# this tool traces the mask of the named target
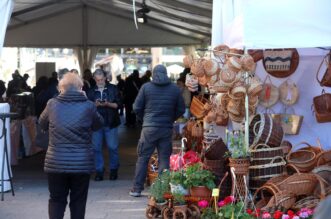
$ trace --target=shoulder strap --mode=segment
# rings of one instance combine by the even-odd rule
[[[320,64],[316,74],[316,79],[319,83],[322,87],[323,86],[321,80],[319,80],[319,73],[322,66],[327,57],[330,56],[331,57],[330,53],[329,53],[325,55]]]

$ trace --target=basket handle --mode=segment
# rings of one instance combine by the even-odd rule
[[[259,133],[256,132],[256,126],[259,124],[261,124],[261,121],[259,121],[255,123],[253,127],[253,132],[255,136]]]
[[[326,193],[325,188],[325,184],[323,183],[327,183],[322,177],[317,174],[314,174],[319,182],[321,191],[320,198],[321,200],[325,198]]]
[[[287,164],[286,167],[285,172],[288,167],[289,167],[293,169],[297,174],[301,174],[300,171],[295,165],[291,164]],[[287,175],[287,172],[286,173]]]
[[[275,156],[275,158],[274,156],[269,164],[273,164],[275,160],[280,159],[284,162],[286,162],[284,158],[281,156]]]
[[[218,186],[219,191],[220,190],[223,183],[227,177],[229,173],[227,172],[229,171],[227,171],[221,180],[219,185]]]
[[[258,146],[262,146],[261,149],[264,148],[269,148],[271,147],[266,144],[261,143],[259,144],[258,144],[251,149],[256,149],[254,150],[259,149],[261,148]],[[255,133],[254,132],[254,134],[255,134]]]
[[[267,185],[263,185],[263,186],[259,188],[255,191],[252,201],[253,199],[253,203],[255,201],[256,197],[258,194],[260,192],[264,190],[268,190],[272,192],[271,193],[275,196],[275,194],[278,192],[271,186]],[[262,198],[263,197],[263,193],[261,193]]]
[[[326,59],[329,54],[329,53],[326,55],[325,55],[320,64],[316,74],[316,79],[321,86],[322,86],[321,81],[319,78],[319,73],[321,68],[323,64],[326,60]]]
[[[303,144],[309,147],[314,147],[308,143],[303,141],[304,142],[301,142],[293,146],[293,149],[297,147],[298,146],[302,145]]]

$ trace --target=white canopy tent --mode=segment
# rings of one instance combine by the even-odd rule
[[[261,0],[236,0],[230,1],[224,0],[214,1],[213,10],[212,47],[221,44],[226,44],[233,48],[259,49],[274,48],[297,48],[300,56],[300,62],[296,72],[287,78],[276,78],[271,76],[273,83],[278,86],[283,82],[288,79],[296,83],[300,91],[300,96],[299,100],[293,107],[296,114],[303,115],[304,119],[299,135],[286,135],[284,138],[289,140],[294,144],[305,141],[315,145],[318,138],[320,140],[324,148],[331,149],[331,140],[329,132],[331,127],[331,123],[317,123],[311,108],[313,97],[321,94],[322,89],[315,78],[317,69],[324,56],[329,51],[315,47],[331,48],[331,15],[329,11],[331,7],[331,1],[325,0],[290,0],[292,1],[282,0],[269,1]],[[256,70],[256,74],[263,81],[268,74],[260,61],[257,66]],[[279,103],[272,108],[277,113],[282,113],[282,105]],[[325,71],[325,65],[321,68],[320,78]],[[257,111],[262,112],[265,110],[261,108]],[[331,92],[329,88],[323,88],[327,91]]]
[[[3,16],[1,20],[0,21],[0,56],[1,54],[1,53],[3,45],[5,34],[8,22],[9,22],[10,18],[13,8],[13,4],[12,0],[4,0],[0,2],[0,14]]]
[[[9,2],[14,2],[14,9],[7,30],[4,46],[11,47],[34,47],[45,48],[49,47],[66,48],[76,48],[76,54],[86,68],[91,62],[90,59],[97,49],[101,47],[142,47],[146,46],[151,47],[197,45],[205,42],[209,42],[211,33],[211,22],[212,0],[146,0],[146,4],[151,10],[147,15],[148,22],[144,24],[138,24],[138,31],[135,26],[133,15],[133,1],[129,0],[38,0],[31,1],[5,0]],[[135,0],[135,12],[142,7],[142,0]],[[0,24],[0,26],[5,28],[7,24]],[[4,35],[4,30],[0,34]]]

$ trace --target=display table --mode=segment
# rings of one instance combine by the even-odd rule
[[[1,181],[2,180],[9,180],[9,177],[8,168],[11,172],[11,168],[9,164],[9,169],[8,167],[7,164],[11,162],[3,162],[3,161],[4,155],[4,148],[5,144],[4,139],[5,139],[3,135],[2,138],[0,140],[0,171],[2,170],[3,166],[3,164],[4,163],[4,174],[3,179],[2,177],[1,171],[0,173],[0,183]],[[11,146],[10,137],[10,118],[6,118],[5,126],[7,130],[6,136],[7,142],[7,149],[8,157],[10,160],[11,149],[10,144]],[[10,108],[9,104],[5,103],[0,103],[0,113],[8,113],[10,112]],[[11,190],[10,182],[8,181],[4,181],[4,191],[8,191]],[[0,121],[0,136],[2,135],[3,131],[3,123],[1,119]],[[1,189],[0,191],[1,193]]]

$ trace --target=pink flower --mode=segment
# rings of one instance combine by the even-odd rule
[[[290,216],[286,214],[283,214],[282,217],[282,219],[290,219]]]
[[[209,203],[207,202],[209,201],[203,200],[202,200],[198,202],[198,205],[199,207],[205,209],[203,208],[207,208]]]
[[[270,219],[271,218],[271,214],[269,212],[265,212],[262,214],[262,218],[265,219]]]
[[[299,215],[301,213],[307,213],[308,215],[309,216],[313,214],[313,210],[308,208],[303,208],[299,211]]]
[[[227,204],[222,200],[223,201],[219,201],[218,203],[218,207],[220,207],[220,208],[224,206],[225,205]]]
[[[300,217],[303,218],[308,218],[309,216],[307,212],[305,211],[301,211],[299,214]]]
[[[291,219],[300,219],[300,217],[299,216],[295,216]]]

